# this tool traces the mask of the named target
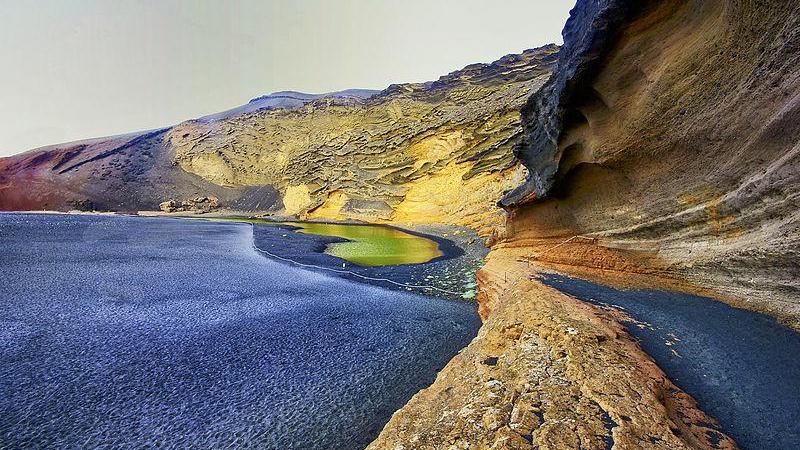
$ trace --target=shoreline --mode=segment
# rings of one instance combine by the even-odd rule
[[[419,224],[410,228],[396,224],[372,223],[348,221],[316,220],[309,223],[341,224],[386,227],[436,242],[442,254],[424,263],[404,265],[367,267],[347,262],[347,269],[371,278],[387,278],[402,284],[419,285],[431,285],[454,293],[441,295],[432,294],[436,290],[414,289],[425,295],[441,296],[446,298],[472,301],[475,293],[467,297],[462,296],[470,290],[475,291],[474,281],[466,280],[479,269],[488,250],[481,237],[468,228],[444,224]],[[285,221],[303,222],[295,218],[286,217],[265,219],[258,217],[252,218],[267,221],[270,225],[253,224],[254,244],[256,248],[302,264],[322,266],[326,268],[338,269],[342,267],[343,260],[323,252],[330,243],[345,242],[346,238],[299,233],[289,224],[281,223]],[[249,223],[241,212],[229,211],[219,214],[201,214],[165,213],[157,211],[141,211],[137,214],[112,212],[84,212],[36,211],[35,214],[72,215],[89,216],[94,215],[104,217],[113,216],[214,221],[220,218],[241,223]],[[293,234],[281,237],[293,236],[298,239],[289,239],[285,247],[259,248],[259,235],[263,234],[267,238],[276,233],[269,231],[270,227],[280,230],[291,229]],[[397,290],[398,286],[378,280],[366,283]],[[29,214],[29,211],[4,211],[0,214]],[[336,274],[354,281],[364,282],[363,278]],[[398,288],[404,292],[409,289]],[[463,292],[457,295],[456,291]]]
[[[800,334],[767,315],[734,307],[707,297],[654,288],[620,289],[564,275],[543,273],[538,276],[541,283],[580,301],[602,308],[619,317],[619,321],[638,342],[643,352],[652,358],[674,383],[694,398],[701,409],[719,421],[723,430],[745,448],[790,448],[800,442],[800,432],[795,425],[800,413],[800,364],[795,355],[800,354]],[[762,426],[762,422],[771,423],[768,431]]]
[[[17,282],[2,286],[15,314],[6,318],[33,327],[48,330],[40,340],[39,333],[12,341],[25,351],[10,359],[8,383],[35,377],[11,391],[9,416],[0,421],[0,432],[8,442],[81,442],[99,446],[105,434],[120,434],[120,442],[160,442],[169,447],[183,447],[209,439],[222,444],[243,438],[252,445],[280,448],[347,449],[366,446],[390,418],[415,392],[431,383],[440,369],[473,338],[481,324],[471,304],[457,300],[427,298],[415,293],[399,292],[286,266],[254,252],[252,228],[236,223],[189,222],[156,218],[145,223],[133,217],[10,215],[3,216],[7,243],[4,267]],[[149,409],[148,423],[179,432],[161,434],[130,431],[138,421],[129,419],[139,407]],[[195,414],[202,420],[219,417],[220,431],[209,437],[196,428]],[[87,357],[92,368],[102,364],[126,376],[107,380],[108,370],[85,372],[82,368]],[[181,403],[189,397],[190,405],[165,418],[162,407]],[[103,387],[89,405],[83,404],[87,387]],[[106,346],[128,349],[111,359],[102,349]],[[61,374],[56,385],[38,380],[54,371]],[[44,422],[55,418],[60,422],[41,433]],[[51,272],[53,262],[75,269]],[[50,365],[47,358],[64,354],[68,357]],[[100,413],[112,406],[120,406],[114,415]],[[49,255],[54,242],[63,242],[59,251]],[[254,416],[260,421],[237,429]],[[63,349],[64,338],[78,346]],[[55,313],[42,316],[39,311],[49,308]],[[64,410],[81,411],[80,415],[64,414]],[[243,417],[228,414],[246,409]],[[64,295],[77,301],[62,303]],[[258,426],[268,419],[271,427]],[[165,350],[163,342],[175,345]]]
[[[529,266],[507,251],[493,248],[478,276],[480,287],[479,302],[486,313],[478,336],[440,372],[435,383],[417,394],[392,419],[369,449],[374,450],[415,442],[417,448],[436,448],[463,439],[482,447],[530,449],[537,445],[549,448],[679,448],[737,448],[735,443],[722,431],[716,421],[700,409],[692,398],[673,383],[621,323],[621,317],[589,303],[570,297],[530,277]]]
[[[466,293],[476,286],[469,286],[482,262],[483,244],[476,240],[465,250],[448,237],[453,232],[458,232],[464,242],[468,242],[471,238],[467,231],[456,227],[447,227],[427,228],[415,231],[417,236],[429,238],[439,244],[443,254],[424,263],[417,264],[377,266],[359,266],[323,252],[328,244],[345,241],[345,238],[300,233],[293,230],[291,234],[285,233],[292,225],[265,225],[251,224],[253,228],[254,244],[257,249],[290,261],[285,264],[295,263],[310,266],[319,266],[327,271],[340,272],[333,275],[350,279],[368,284],[396,290],[407,291],[412,290],[424,295],[460,300],[472,300],[471,296],[465,297]],[[434,289],[418,288],[409,289],[397,284],[416,286],[432,286]],[[273,240],[279,234],[281,239],[281,246],[275,245]],[[350,276],[342,271],[353,272],[356,276]],[[405,228],[395,227],[397,229],[407,232]],[[448,234],[447,238],[436,234]],[[381,279],[392,280],[387,283]],[[440,246],[446,242],[444,249]]]
[[[577,409],[571,413],[550,411],[550,415],[566,417],[586,423],[596,434],[617,443],[620,448],[631,448],[632,442],[644,442],[645,436],[657,436],[658,443],[650,442],[653,447],[688,446],[698,448],[736,448],[736,444],[716,421],[670,378],[651,353],[644,350],[640,335],[630,330],[631,318],[624,312],[609,310],[607,306],[585,299],[576,298],[541,279],[554,273],[575,276],[613,288],[634,289],[667,289],[701,295],[709,292],[680,279],[659,278],[657,274],[606,270],[583,267],[574,268],[544,261],[529,261],[523,257],[531,248],[496,245],[486,256],[486,266],[478,272],[478,304],[482,321],[478,336],[439,372],[434,383],[423,389],[396,412],[369,449],[378,449],[415,439],[431,444],[447,442],[449,436],[470,434],[458,420],[444,424],[426,415],[426,411],[448,411],[458,405],[494,414],[493,419],[478,417],[480,433],[472,435],[488,446],[496,444],[498,439],[528,448],[532,442],[559,442],[569,434],[548,421],[547,405],[540,403],[543,397],[559,398],[572,389],[555,388],[565,380],[581,392]],[[505,399],[507,383],[516,383],[517,360],[524,360],[546,372],[563,370],[556,385],[540,384],[535,390],[512,387],[511,411],[487,409],[485,396],[493,392],[490,381],[497,380],[504,386],[500,397]],[[443,237],[446,227],[434,234],[431,227],[415,230],[393,225],[379,224],[428,238],[456,243]],[[517,420],[521,414],[540,415],[537,426],[525,435]],[[324,249],[331,237],[295,233],[314,243],[317,252]],[[263,227],[252,225],[254,247],[259,235],[269,228],[285,231],[292,226],[277,224]],[[626,420],[632,410],[647,411],[647,416],[633,423]],[[462,385],[468,392],[442,397],[447,390]],[[554,351],[566,353],[567,361],[544,356]],[[506,374],[495,371],[503,360],[509,361]],[[443,255],[419,266],[453,259]],[[207,216],[179,217],[169,215],[162,218],[214,219]],[[540,398],[520,404],[512,398]],[[482,386],[464,376],[485,379]],[[750,313],[759,311],[722,302]],[[617,379],[605,370],[614,365]],[[582,368],[578,373],[569,368],[576,363]],[[702,301],[723,301],[713,296]],[[680,432],[671,429],[665,424],[674,424]],[[590,335],[589,341],[575,336]],[[530,278],[532,264],[536,279]],[[617,400],[609,403],[608,394]],[[516,330],[509,337],[508,329]]]

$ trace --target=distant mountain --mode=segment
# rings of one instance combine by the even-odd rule
[[[357,89],[350,89],[340,91],[322,94],[311,94],[293,91],[281,91],[258,97],[250,100],[247,104],[218,113],[201,117],[198,121],[208,121],[224,119],[234,116],[257,111],[263,109],[281,108],[284,109],[292,109],[301,107],[314,100],[331,97],[338,98],[349,98],[366,99],[379,92],[379,90]]]

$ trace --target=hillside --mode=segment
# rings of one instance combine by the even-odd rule
[[[604,288],[595,285],[584,302],[544,281],[553,270],[619,287],[614,296],[643,295],[642,303],[653,303],[666,289],[706,295],[746,309],[766,312],[800,329],[800,221],[798,216],[800,113],[800,6],[795,2],[769,1],[756,2],[681,0],[645,1],[578,1],[563,31],[564,42],[553,77],[523,107],[524,138],[515,153],[530,171],[527,180],[500,200],[509,213],[505,234],[495,242],[478,276],[480,313],[485,322],[477,338],[445,367],[431,387],[420,392],[394,416],[370,449],[405,448],[582,449],[738,448],[733,434],[744,448],[792,448],[796,443],[796,420],[781,431],[779,420],[763,418],[771,411],[756,407],[753,393],[736,397],[729,386],[730,407],[719,409],[723,414],[753,412],[754,434],[723,427],[673,382],[685,386],[688,380],[668,378],[632,335],[651,324],[636,321],[628,312],[594,300]],[[725,368],[717,378],[702,371],[702,365],[722,353],[713,346],[727,337],[708,334],[702,322],[712,317],[698,317],[699,326],[688,336],[705,344],[703,357],[696,363],[711,386],[734,384]],[[756,383],[774,383],[781,377],[744,358],[726,362],[760,372]],[[693,365],[689,359],[665,349],[682,366]],[[769,348],[781,349],[785,342],[769,336]],[[757,444],[781,439],[793,442],[776,446]],[[796,408],[798,399],[787,393],[788,404]],[[671,348],[679,343],[661,340],[658,345]],[[719,303],[694,296],[696,302]]]
[[[220,209],[342,219],[348,218],[388,221],[441,222],[445,219],[480,229],[484,234],[501,223],[502,211],[494,205],[501,194],[522,181],[525,170],[516,164],[511,151],[521,135],[520,108],[527,97],[547,80],[558,50],[554,45],[501,58],[490,64],[473,64],[431,82],[393,85],[380,92],[353,90],[324,95],[282,92],[255,99],[242,107],[159,130],[48,147],[0,160],[0,210],[73,209],[75,205],[103,210],[156,210],[163,201],[183,201],[196,197],[217,197]]]

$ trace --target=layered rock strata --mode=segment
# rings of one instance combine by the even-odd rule
[[[552,45],[501,58],[491,64],[474,64],[427,83],[393,85],[381,92],[353,90],[319,96],[286,92],[255,99],[247,105],[161,130],[51,147],[0,160],[0,209],[63,209],[75,199],[92,201],[96,208],[112,210],[158,209],[159,203],[197,197],[217,197],[221,208],[257,213],[272,213],[316,218],[355,219],[401,223],[453,223],[473,227],[485,235],[502,222],[503,211],[494,204],[499,196],[524,180],[526,170],[515,161],[511,151],[523,132],[518,111],[529,95],[549,78],[559,48]]]
[[[657,271],[711,287],[723,295],[740,299],[740,304],[776,315],[796,324],[800,313],[800,144],[800,6],[796,2],[766,1],[762,2],[665,0],[648,2],[605,1],[579,2],[564,32],[565,42],[558,70],[543,89],[529,99],[523,111],[525,139],[516,152],[531,172],[528,181],[501,201],[513,214],[505,245],[547,247],[576,235],[595,238],[598,245],[593,257],[577,239],[540,258],[551,262],[619,270]]]
[[[578,2],[564,31],[564,45],[555,74],[523,107],[525,137],[515,151],[530,171],[526,182],[504,196],[500,203],[510,212],[505,235],[496,240],[480,274],[479,306],[484,325],[477,338],[441,372],[435,383],[397,412],[371,448],[617,449],[664,448],[735,448],[735,443],[658,369],[620,325],[620,313],[581,303],[536,281],[537,272],[552,268],[620,286],[659,286],[710,294],[739,306],[768,312],[798,327],[800,275],[798,209],[800,105],[797,89],[800,73],[800,8],[795,2],[765,2],[677,0],[649,1],[602,0]]]

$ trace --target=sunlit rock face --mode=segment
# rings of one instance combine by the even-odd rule
[[[503,192],[522,180],[524,170],[515,166],[512,149],[521,131],[518,110],[527,96],[547,79],[557,48],[549,46],[505,57],[491,64],[475,64],[428,83],[395,85],[369,98],[326,98],[313,101],[297,109],[266,109],[211,122],[197,121],[186,122],[169,131],[167,138],[175,152],[174,160],[185,171],[220,186],[271,185],[283,194],[283,206],[287,212],[318,217],[421,222],[449,222],[454,218],[462,224],[474,224],[483,229],[499,222],[500,210],[493,205]]]
[[[644,2],[612,1],[578,2],[564,33],[565,42],[556,73],[543,89],[531,97],[523,110],[525,137],[517,152],[530,171],[529,180],[502,200],[513,212],[507,246],[534,246],[542,242],[560,242],[576,234],[597,238],[600,245],[591,251],[582,239],[560,247],[540,258],[558,263],[614,269],[656,271],[681,277],[745,301],[745,305],[791,319],[800,317],[800,223],[798,213],[800,186],[800,99],[798,91],[800,72],[800,3],[774,0],[765,2],[671,0]]]
[[[490,64],[474,64],[428,83],[393,85],[383,91],[349,90],[322,96],[285,92],[256,99],[244,106],[153,132],[50,147],[0,161],[0,209],[66,209],[68,201],[92,200],[98,209],[157,209],[160,203],[202,196],[217,197],[221,208],[257,211],[272,211],[303,216],[403,222],[454,222],[472,226],[486,233],[501,222],[502,212],[494,203],[504,192],[521,183],[527,172],[515,161],[512,151],[522,132],[519,110],[529,95],[548,79],[559,47],[552,45],[501,58]]]
[[[515,151],[530,171],[527,180],[500,201],[510,211],[506,236],[493,246],[478,276],[480,289],[477,299],[484,324],[476,338],[442,370],[432,386],[420,392],[394,416],[370,448],[617,449],[736,448],[734,441],[715,429],[715,423],[646,356],[609,309],[596,307],[550,289],[535,276],[544,268],[577,273],[633,288],[635,282],[689,290],[700,286],[743,299],[739,304],[792,318],[799,316],[798,219],[800,116],[800,5],[795,2],[578,0],[564,31],[564,43],[554,75],[523,107],[524,140]]]

